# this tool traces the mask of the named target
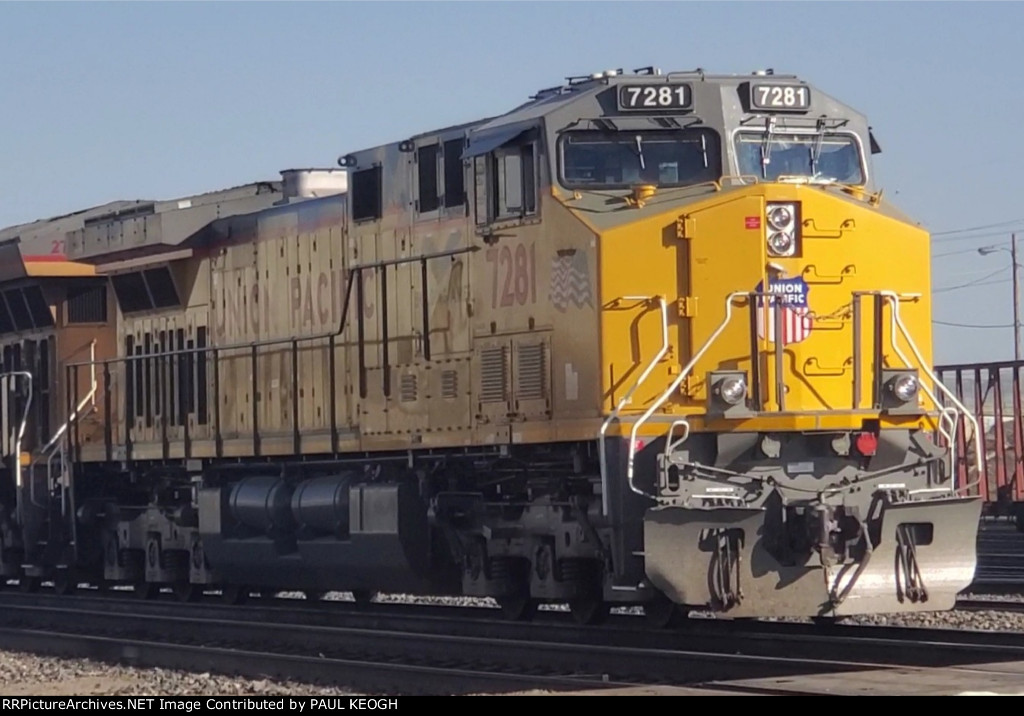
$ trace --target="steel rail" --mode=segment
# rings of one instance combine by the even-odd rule
[[[328,678],[359,690],[380,688],[377,683],[399,683],[406,694],[413,688],[403,674],[422,674],[430,693],[451,693],[509,687],[556,688],[559,679],[567,687],[634,684],[707,685],[727,679],[776,677],[804,673],[831,673],[880,668],[919,668],[1024,659],[1024,633],[960,632],[955,630],[691,619],[685,629],[667,632],[644,628],[639,618],[624,616],[605,629],[582,628],[552,614],[548,623],[510,623],[481,616],[466,619],[471,612],[491,612],[449,607],[442,618],[437,611],[393,617],[345,610],[340,618],[329,609],[216,606],[0,593],[0,647],[31,649],[32,634],[59,634],[38,649],[51,650],[64,644],[81,652],[99,644],[102,657],[117,661],[136,659],[142,665],[200,669],[237,673],[236,662],[265,675],[272,667],[296,678],[314,678],[303,659],[322,660]],[[227,650],[211,662],[186,658],[189,649]],[[447,669],[450,673],[415,671],[423,668]],[[141,644],[160,644],[173,652],[161,650]],[[350,661],[366,667],[357,674]],[[347,626],[316,623],[334,620]]]

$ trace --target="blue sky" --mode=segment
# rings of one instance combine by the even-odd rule
[[[936,233],[935,240],[935,319],[951,324],[1011,325],[1010,257],[1005,253],[979,257],[976,247],[1008,241],[1010,230],[1019,229],[1024,261],[1024,202],[1020,201],[1024,148],[1020,29],[1024,22],[1024,4],[999,2],[635,2],[616,2],[0,3],[0,227],[121,198],[168,198],[277,176],[280,168],[332,165],[338,154],[509,109],[538,89],[559,83],[565,75],[644,66],[744,73],[766,67],[799,75],[867,114],[883,149],[875,168],[888,197]],[[974,329],[936,325],[936,353],[941,362],[1013,358],[1012,329]],[[999,224],[972,232],[940,233]]]

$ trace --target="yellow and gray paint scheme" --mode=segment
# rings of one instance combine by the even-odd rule
[[[765,72],[742,76],[646,69],[573,77],[499,116],[340,156],[347,180],[333,192],[287,196],[278,184],[222,198],[208,221],[171,220],[175,212],[196,211],[188,201],[164,206],[164,233],[123,231],[136,217],[98,222],[68,235],[69,253],[119,280],[118,359],[110,362],[110,404],[120,415],[104,439],[72,446],[83,474],[115,465],[137,481],[179,463],[197,488],[171,503],[136,510],[109,528],[126,552],[144,554],[155,532],[179,551],[201,550],[200,568],[146,567],[146,580],[212,586],[449,592],[496,597],[514,617],[543,601],[568,601],[581,621],[596,621],[613,604],[638,604],[665,619],[678,606],[710,608],[729,616],[812,616],[947,609],[973,576],[979,503],[954,482],[944,438],[970,416],[934,379],[931,366],[929,235],[882,198],[870,161],[878,147],[864,115],[796,77]],[[166,266],[176,291],[165,303],[132,301],[122,274]],[[142,388],[158,384],[164,360],[172,360],[187,388],[162,409]],[[108,579],[138,579],[123,560],[103,566]],[[193,523],[175,522],[169,515],[186,507],[199,514]]]

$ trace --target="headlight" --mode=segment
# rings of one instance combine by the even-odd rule
[[[753,398],[748,393],[748,375],[743,371],[728,370],[724,371],[712,371],[707,374],[708,396],[707,405],[708,415],[717,417],[730,419],[750,417],[753,413],[748,404],[748,399]]]
[[[744,379],[740,377],[728,377],[721,380],[718,385],[718,390],[720,398],[725,402],[731,405],[738,405],[746,396],[746,384]]]
[[[773,232],[768,239],[768,245],[774,255],[779,256],[788,256],[792,254],[795,247],[795,242],[792,236],[783,232]]]
[[[890,389],[896,398],[902,402],[907,403],[911,402],[916,397],[919,387],[919,383],[917,377],[912,374],[904,374],[893,379],[890,383]]]
[[[904,368],[894,369],[882,368],[880,379],[881,396],[878,396],[881,408],[886,412],[894,414],[916,414],[922,412],[918,397],[921,391],[920,379],[916,370]]]
[[[777,206],[768,211],[768,220],[770,225],[777,230],[784,230],[790,227],[792,220],[792,214],[789,208],[782,206]]]
[[[766,238],[769,255],[781,257],[795,256],[799,252],[800,234],[800,204],[796,202],[768,203],[765,208],[765,215],[768,234]]]

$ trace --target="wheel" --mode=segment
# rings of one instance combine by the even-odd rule
[[[318,602],[323,599],[326,593],[325,591],[317,590],[312,590],[308,589],[303,592],[307,601]]]
[[[244,603],[249,598],[249,588],[238,585],[227,585],[222,588],[222,599],[229,604],[235,605]]]
[[[77,587],[77,580],[71,570],[61,569],[54,574],[54,590],[57,595],[69,595],[74,593]]]
[[[172,590],[176,598],[181,602],[194,602],[201,596],[202,592],[201,585],[194,584],[190,582],[180,581],[172,584]]]
[[[159,585],[142,580],[135,583],[134,587],[136,599],[147,600],[153,599],[159,594]]]
[[[354,601],[358,604],[368,604],[372,602],[378,594],[376,592],[369,590],[353,590],[352,593]]]
[[[610,605],[602,600],[597,598],[587,598],[569,602],[570,610],[576,622],[582,625],[594,625],[602,623],[606,620],[610,612]]]
[[[515,597],[504,597],[497,600],[503,614],[507,619],[515,621],[526,621],[532,619],[537,612],[538,604],[535,600],[527,596],[519,596]]]
[[[643,604],[644,616],[647,623],[651,626],[658,629],[670,628],[682,622],[685,618],[678,606],[662,593],[658,592],[653,599]]]

